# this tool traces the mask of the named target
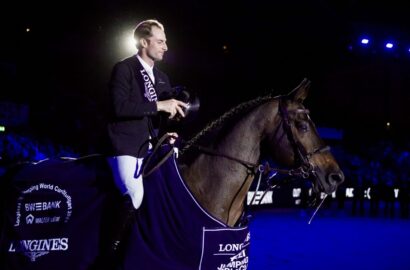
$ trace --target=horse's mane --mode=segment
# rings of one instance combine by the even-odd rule
[[[196,134],[193,138],[188,141],[180,152],[182,154],[193,147],[198,141],[206,135],[213,131],[217,128],[220,127],[228,121],[243,113],[247,112],[252,109],[261,104],[271,100],[279,98],[281,96],[274,96],[272,93],[267,95],[258,97],[249,101],[244,102],[232,108],[217,119],[208,124],[206,127]]]

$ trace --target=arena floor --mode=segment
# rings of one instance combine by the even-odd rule
[[[398,217],[391,218],[379,217],[353,217],[345,210],[322,209],[309,226],[308,222],[311,212],[298,209],[265,209],[252,211],[250,260],[249,265],[249,270],[264,269],[276,269],[285,270],[289,269],[312,270],[330,269],[334,270],[357,269],[370,269],[374,270],[385,269],[410,269],[410,219],[405,219]]]

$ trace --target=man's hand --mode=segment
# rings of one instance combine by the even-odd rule
[[[167,135],[169,136],[168,143],[172,145],[173,145],[178,137],[178,134],[174,132],[168,132]]]
[[[185,115],[183,109],[183,108],[187,109],[189,107],[188,104],[185,103],[181,101],[174,99],[168,99],[170,100],[157,101],[157,110],[160,111],[166,112],[170,114],[169,118],[172,119],[175,115],[179,114],[183,117],[185,117]]]

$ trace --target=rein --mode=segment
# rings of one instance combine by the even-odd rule
[[[258,164],[240,159],[224,153],[221,153],[211,148],[202,146],[201,145],[193,144],[192,147],[195,147],[197,150],[206,154],[222,157],[235,161],[243,165],[254,175],[258,172],[267,174],[271,172],[275,172],[291,176],[301,177],[305,179],[311,175],[316,177],[316,173],[314,169],[314,165],[310,162],[310,158],[315,154],[324,152],[330,150],[330,147],[326,145],[315,150],[311,152],[307,152],[303,146],[299,141],[296,141],[291,128],[292,124],[290,120],[288,111],[284,105],[282,99],[279,99],[279,111],[282,116],[283,120],[283,127],[296,155],[296,159],[298,160],[301,165],[294,169],[289,169],[271,168],[269,164]],[[304,113],[308,114],[310,110],[304,109],[298,109],[295,113]]]
[[[231,156],[227,154],[221,153],[208,147],[201,146],[201,145],[194,144],[191,146],[195,148],[199,151],[211,155],[216,156],[223,157],[227,159],[235,161],[243,165],[255,175],[257,172],[266,173],[275,172],[292,176],[299,176],[305,178],[309,178],[310,174],[314,173],[313,165],[309,164],[311,166],[305,167],[307,166],[301,166],[295,169],[291,169],[287,170],[287,169],[274,168],[270,167],[269,163],[264,164],[259,164],[247,161]],[[331,147],[324,147],[316,150],[308,155],[312,156],[317,153],[329,150]]]
[[[155,146],[151,154],[144,163],[142,171],[142,176],[143,178],[148,176],[151,174],[161,166],[174,152],[175,151],[173,147],[157,162],[157,164],[147,171],[148,166],[150,163],[152,158],[158,150],[159,148],[165,140],[173,136],[168,134],[164,134],[158,141]]]
[[[330,150],[330,147],[326,145],[308,153],[298,140],[296,141],[292,131],[292,123],[289,117],[289,113],[285,106],[282,97],[279,100],[279,111],[283,119],[282,123],[288,139],[292,146],[294,151],[298,155],[294,158],[300,162],[300,166],[294,169],[283,169],[270,167],[269,163],[264,164],[259,164],[240,159],[224,153],[222,153],[211,148],[202,146],[197,144],[193,144],[192,147],[196,148],[197,150],[206,154],[225,158],[239,163],[246,167],[252,175],[256,175],[258,172],[267,174],[273,172],[293,176],[301,177],[305,179],[311,175],[316,177],[314,166],[310,161],[310,159],[313,155]],[[151,161],[151,159],[165,140],[172,135],[164,134],[159,140],[153,149],[152,154],[148,157],[143,169],[143,177],[150,175],[154,171],[162,165],[174,151],[174,149],[172,149],[163,157],[160,160],[154,167],[147,171],[147,166]],[[304,113],[308,114],[310,110],[304,109],[297,109],[295,113]]]

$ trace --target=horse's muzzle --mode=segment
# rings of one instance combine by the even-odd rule
[[[331,192],[335,191],[340,184],[344,181],[345,177],[342,171],[337,171],[339,172],[336,172],[328,174],[327,178],[327,182],[329,185]]]

